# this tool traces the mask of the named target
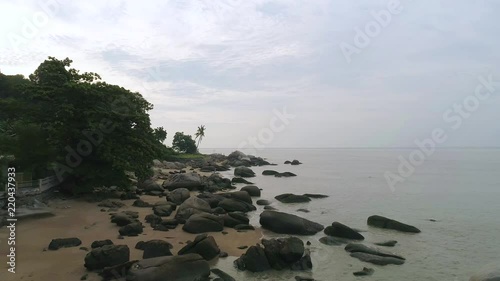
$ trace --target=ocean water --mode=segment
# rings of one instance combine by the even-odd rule
[[[439,149],[416,168],[413,174],[391,189],[384,176],[385,171],[398,172],[399,156],[408,157],[412,149],[269,149],[260,151],[258,155],[279,166],[252,167],[258,176],[249,180],[263,189],[261,198],[273,201],[272,205],[281,211],[292,213],[325,225],[338,221],[363,231],[366,245],[386,240],[398,240],[396,247],[385,249],[406,257],[405,265],[378,266],[362,262],[349,256],[342,246],[326,246],[317,241],[324,235],[320,233],[314,236],[302,236],[303,241],[312,241],[311,252],[314,269],[310,272],[274,271],[262,273],[239,272],[233,268],[233,258],[219,260],[217,266],[231,274],[238,280],[291,280],[298,275],[323,280],[360,280],[351,274],[367,266],[375,269],[374,275],[365,279],[374,281],[401,280],[434,280],[467,281],[473,273],[486,264],[500,260],[500,149]],[[368,217],[376,214],[386,216],[415,226],[423,231],[419,234],[407,234],[369,227],[366,223]],[[311,202],[300,204],[282,204],[273,197],[283,193],[319,193],[329,195],[327,199],[315,199]],[[260,175],[264,169],[293,172],[299,176],[290,178],[278,178]],[[252,224],[259,225],[259,215],[264,209],[258,205],[258,211],[250,213]],[[203,153],[219,153],[228,154],[235,149],[204,149]],[[299,159],[303,164],[298,166],[284,165],[284,160]],[[265,237],[283,237],[266,230]],[[296,212],[298,208],[307,208],[310,213]],[[232,176],[232,170],[224,173],[228,177]]]

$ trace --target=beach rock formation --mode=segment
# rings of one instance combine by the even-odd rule
[[[346,251],[351,253],[351,256],[360,259],[360,260],[378,265],[383,265],[394,264],[399,265],[404,264],[405,258],[395,254],[390,253],[374,248],[369,247],[362,244],[350,243],[345,248]]]
[[[199,174],[195,173],[182,173],[170,175],[168,179],[163,182],[162,187],[171,191],[172,191],[178,188],[185,188],[191,191],[193,190],[202,189],[204,186],[201,178]]]
[[[231,183],[233,184],[237,183],[252,184],[254,183],[248,181],[243,178],[239,177],[235,177],[231,179]]]
[[[246,178],[249,177],[255,177],[255,172],[249,168],[244,166],[239,166],[234,169],[234,175],[237,176]]]
[[[80,239],[78,238],[56,238],[58,239],[53,239],[50,243],[48,247],[49,250],[57,250],[61,248],[65,248],[72,247],[80,246],[82,243]]]
[[[203,213],[207,213],[211,212],[211,206],[205,201],[204,200],[197,197],[190,197],[181,204],[178,208],[175,218],[182,222],[186,221],[191,215],[196,214]]]
[[[413,226],[402,223],[382,216],[374,215],[375,216],[370,216],[367,221],[368,225],[375,227],[387,229],[397,230],[397,231],[413,233],[420,233],[421,231],[417,228]]]
[[[326,236],[319,239],[320,243],[327,245],[334,246],[339,246],[344,244],[348,244],[348,241],[340,238],[337,238],[329,236]]]
[[[218,278],[221,279],[223,281],[236,281],[236,279],[235,279],[228,274],[221,270],[214,268],[216,269],[211,269],[211,272],[216,275],[220,277]],[[215,278],[214,280],[216,280]]]
[[[162,217],[166,216],[170,216],[172,212],[176,209],[176,205],[170,202],[161,202],[163,203],[159,205],[155,205],[153,208],[153,211],[155,215]]]
[[[137,262],[133,264],[127,274],[127,280],[140,281],[177,281],[184,280],[188,281],[195,280],[206,280],[210,274],[210,267],[206,260],[204,260],[199,254],[187,254],[185,255],[161,257],[146,259]]]
[[[164,256],[172,256],[170,249],[174,248],[173,247],[169,242],[162,240],[152,240],[145,242],[138,246],[144,251],[143,254],[143,259],[145,259]]]
[[[186,188],[178,188],[168,193],[167,197],[169,201],[177,205],[179,205],[181,204],[190,197],[190,191]]]
[[[91,246],[92,249],[98,248],[106,245],[111,245],[115,244],[109,239],[105,239],[107,240],[97,240],[92,243]]]
[[[190,243],[185,246],[180,250],[179,249],[178,255],[184,255],[193,253],[198,254],[203,257],[207,261],[219,256],[220,250],[215,240],[212,236],[208,236],[207,234],[201,234],[196,237],[194,241]]]
[[[260,223],[263,228],[270,230],[276,233],[285,234],[308,235],[312,235],[324,229],[322,225],[294,215],[275,211],[263,211],[260,216]]]
[[[374,244],[379,246],[390,247],[394,247],[397,243],[398,242],[394,240],[391,240],[387,241],[375,243]]]
[[[364,240],[364,236],[359,233],[351,228],[343,224],[338,222],[333,222],[332,225],[325,228],[324,233],[327,235],[332,236],[349,239],[356,240]]]
[[[238,212],[230,212],[226,214],[222,216],[222,217],[224,221],[224,226],[233,228],[238,225],[247,224],[249,223],[249,218],[244,215],[244,213]]]
[[[241,188],[241,191],[245,191],[246,192],[252,197],[260,197],[261,195],[261,190],[256,186],[252,185],[248,185]]]
[[[282,194],[275,197],[277,200],[283,203],[302,203],[309,202],[312,200],[308,197],[303,195],[297,195],[289,193],[285,193],[287,194]]]
[[[360,271],[354,272],[353,275],[356,276],[369,276],[373,274],[374,273],[374,269],[365,267]]]
[[[256,207],[251,204],[241,200],[235,199],[223,199],[218,205],[218,207],[222,207],[225,211],[229,212],[233,212],[237,211],[242,212],[248,212],[256,210]]]
[[[85,260],[84,266],[89,270],[93,270],[102,269],[106,267],[110,267],[125,263],[129,261],[130,257],[130,251],[127,245],[104,245],[104,246],[94,249],[86,255]]]
[[[191,216],[186,222],[183,227],[183,230],[189,233],[197,234],[201,233],[210,232],[219,232],[223,230],[224,226],[224,219],[218,216],[206,213],[196,214]]]
[[[124,226],[122,226],[119,230],[120,235],[125,236],[137,236],[144,231],[143,230],[144,227],[141,222],[133,222],[135,223],[128,224]]]

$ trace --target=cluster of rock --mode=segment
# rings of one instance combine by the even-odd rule
[[[288,160],[284,162],[284,164],[297,165],[303,164],[298,160],[294,160],[290,161]]]

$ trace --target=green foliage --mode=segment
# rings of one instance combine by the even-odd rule
[[[199,126],[195,135],[195,140],[198,139],[198,141],[196,145],[197,149],[198,148],[201,141],[205,135],[205,127],[206,126],[202,125],[200,126]]]
[[[176,132],[173,139],[172,148],[177,151],[183,153],[187,153],[192,154],[197,153],[197,148],[195,142],[192,138],[191,135],[186,135],[182,132]]]
[[[128,185],[129,181],[125,171],[133,171],[140,180],[148,178],[152,175],[151,164],[153,159],[167,159],[175,152],[162,144],[166,137],[166,131],[162,128],[152,129],[148,112],[154,107],[138,93],[101,81],[99,74],[83,72],[70,68],[71,59],[58,60],[50,56],[30,75],[28,80],[21,76],[7,76],[0,73],[0,154],[14,155],[21,168],[42,173],[47,166],[52,166],[56,174],[69,181],[74,182],[78,189],[89,190],[92,186]]]

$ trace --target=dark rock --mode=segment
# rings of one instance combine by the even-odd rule
[[[387,265],[391,264],[400,265],[404,264],[405,260],[400,259],[391,257],[385,257],[366,253],[358,252],[354,252],[349,255],[362,261],[367,262],[378,265]]]
[[[349,243],[349,242],[343,239],[336,238],[334,237],[327,236],[319,239],[319,241],[323,244],[333,246],[338,246]]]
[[[268,210],[273,211],[277,210],[275,207],[271,206],[266,206],[265,205],[264,210]]]
[[[252,272],[260,272],[265,271],[271,269],[271,267],[268,261],[265,253],[263,248],[259,246],[251,246],[243,255],[234,262],[237,268],[241,270],[248,270]]]
[[[226,281],[236,281],[235,279],[223,271],[219,269],[212,269],[211,272],[220,277],[221,280]]]
[[[368,268],[364,267],[363,270],[359,271],[353,273],[354,276],[369,276],[373,274],[374,273],[374,269],[370,268]]]
[[[240,177],[255,177],[255,173],[249,168],[244,166],[241,166],[234,169],[234,175]]]
[[[212,210],[209,204],[205,201],[197,197],[190,197],[181,204],[178,208],[175,218],[179,220],[180,222],[185,221],[192,215],[195,214],[204,213],[208,213]]]
[[[206,214],[196,214],[190,217],[183,226],[183,230],[189,233],[193,233],[195,234],[207,232],[219,232],[223,230],[224,222],[223,218],[213,215],[204,213]]]
[[[256,203],[257,205],[261,205],[266,206],[271,204],[271,202],[267,200],[263,199],[259,199],[261,200],[257,200]]]
[[[92,249],[98,248],[106,245],[113,245],[113,242],[109,239],[105,239],[107,240],[97,240],[92,243],[91,246]]]
[[[375,215],[370,217],[369,217],[367,221],[368,225],[381,228],[396,230],[403,232],[416,233],[420,233],[421,231],[417,228],[413,226],[402,223],[385,217]]]
[[[291,161],[287,160],[283,163],[286,164],[291,164]]]
[[[285,234],[312,235],[324,229],[322,225],[305,219],[297,216],[285,213],[273,211],[264,211],[260,216],[260,223],[264,228],[272,231],[276,233]]]
[[[325,228],[324,232],[326,235],[339,237],[348,239],[357,240],[364,240],[364,236],[363,236],[351,228],[343,224],[338,222],[333,222],[332,225]]]
[[[171,202],[164,202],[168,204],[166,204],[154,206],[153,209],[154,214],[161,217],[168,216],[170,216],[172,213],[176,208],[176,206],[175,205],[170,203]]]
[[[127,280],[148,281],[177,281],[184,280],[188,281],[195,280],[206,280],[210,274],[210,267],[206,260],[204,260],[199,254],[186,254],[188,255],[159,257],[141,260],[133,264],[130,269],[127,276]]]
[[[312,260],[310,254],[310,252],[307,248],[304,253],[304,256],[298,261],[292,264],[291,267],[292,270],[311,270],[313,266],[312,264]]]
[[[309,197],[301,195],[297,195],[288,193],[284,194],[282,194],[275,197],[277,200],[283,203],[299,203],[310,202],[311,200]]]
[[[137,199],[137,200],[133,202],[133,206],[138,207],[152,207],[152,205],[151,204],[144,201],[140,199]]]
[[[143,255],[143,259],[153,258],[163,256],[172,256],[172,254],[169,250],[174,247],[169,243],[167,241],[159,240],[152,240],[145,242],[142,247],[143,251],[144,249]]]
[[[111,222],[116,224],[118,226],[124,226],[138,221],[136,219],[131,217],[125,213],[118,213],[120,214],[115,214],[111,216]]]
[[[239,200],[245,202],[249,204],[252,204],[253,202],[251,197],[248,192],[244,191],[234,191],[236,192],[222,193],[221,195],[226,198]]]
[[[344,249],[352,254],[350,255],[363,261],[368,262],[379,265],[396,264],[402,264],[406,261],[404,258],[398,255],[386,252],[375,248],[371,248],[361,244],[350,243]]]
[[[185,188],[189,190],[194,190],[203,189],[204,185],[200,176],[196,173],[183,173],[179,174],[176,174],[169,176],[168,180],[164,181],[162,187],[171,191],[180,188]]]
[[[300,208],[302,209],[298,209],[297,212],[300,212],[309,213],[310,211],[306,209]]]
[[[219,194],[205,193],[207,192],[199,194],[198,195],[197,197],[205,201],[209,204],[211,208],[216,208],[221,201],[227,198],[221,194]]]
[[[207,234],[203,234],[197,236],[193,242],[189,243],[178,252],[178,255],[184,255],[192,253],[200,254],[198,255],[202,256],[206,261],[211,260],[216,257],[220,254],[220,250],[215,240],[212,236],[207,236]]]
[[[125,236],[136,236],[141,233],[143,232],[143,226],[141,222],[135,222],[130,224],[129,224],[122,227],[119,230],[120,235]]]
[[[116,208],[120,208],[124,206],[125,206],[125,204],[119,201],[106,199],[98,204],[99,207]]]
[[[231,179],[231,181],[233,184],[236,183],[253,184],[253,183],[248,181],[243,178],[239,177],[235,177]]]
[[[249,223],[249,219],[243,214],[236,212],[230,212],[223,216],[222,217],[224,221],[224,226],[229,227],[234,227],[238,225],[244,224],[248,224]]]
[[[293,177],[297,176],[296,174],[289,172],[281,172],[283,173],[278,173],[273,176],[277,177]]]
[[[220,258],[224,258],[229,256],[228,253],[224,252],[220,252],[219,256]]]
[[[152,179],[148,179],[138,185],[138,188],[146,192],[157,191],[163,192],[164,189],[157,183]]]
[[[82,243],[80,239],[78,238],[56,238],[58,239],[53,239],[50,243],[48,247],[49,250],[57,250],[61,248],[65,248],[72,247],[80,246]]]
[[[303,164],[301,162],[297,160],[293,160],[293,162],[292,160],[290,164],[293,165],[298,165]]]
[[[247,246],[239,246],[238,249],[243,250],[243,249],[247,249],[249,247]]]
[[[106,245],[101,247],[94,249],[86,255],[85,260],[85,267],[89,270],[104,269],[102,268],[114,266],[128,262],[130,257],[130,251],[127,245]]]
[[[122,280],[118,278],[122,277],[125,278],[131,266],[137,262],[137,260],[132,260],[134,261],[129,261],[121,264],[109,267],[105,267],[99,274],[103,279],[104,280]]]
[[[316,194],[307,194],[307,193],[302,196],[304,196],[315,199],[327,198],[329,197],[328,195]]]
[[[125,192],[120,195],[120,200],[126,200],[139,199],[139,196],[134,192]]]
[[[237,211],[242,212],[247,212],[256,210],[256,207],[246,202],[240,200],[234,199],[225,199],[219,203],[219,206],[228,212],[233,212]]]
[[[394,247],[397,243],[398,242],[394,240],[391,240],[387,241],[375,243],[373,244],[380,246],[390,247]]]
[[[182,204],[182,203],[190,197],[190,191],[186,188],[177,188],[169,193],[167,196],[168,200],[178,205]]]
[[[252,225],[244,224],[238,224],[240,225],[236,225],[234,228],[234,229],[239,230],[255,230],[255,229]]]
[[[260,197],[261,195],[261,191],[258,187],[253,185],[249,185],[241,188],[241,191],[243,191],[247,192],[250,196],[255,197]]]
[[[262,173],[262,175],[275,175],[279,173],[279,172],[272,170],[264,170]]]
[[[162,218],[160,216],[153,214],[148,214],[150,215],[146,215],[145,220],[146,222],[151,224],[152,228],[153,227],[157,224],[162,222]]]
[[[299,276],[295,276],[295,280],[298,281],[315,281],[315,279],[313,278],[303,277]]]

